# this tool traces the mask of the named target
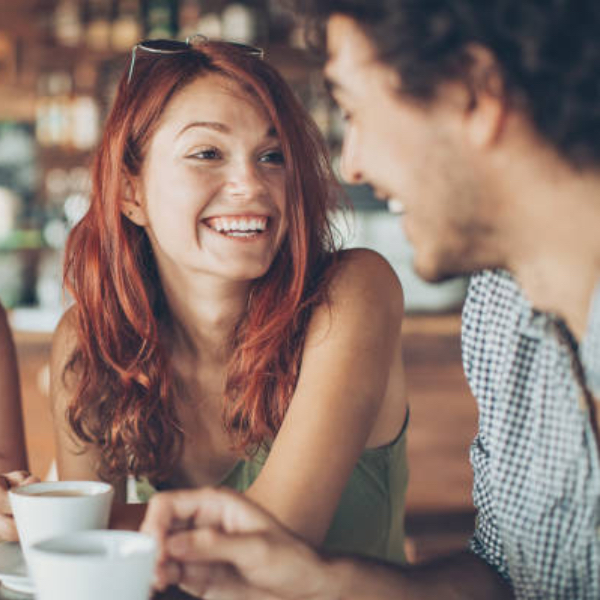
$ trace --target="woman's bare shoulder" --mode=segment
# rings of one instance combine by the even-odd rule
[[[53,355],[56,351],[61,354],[68,353],[72,353],[76,346],[77,342],[77,333],[76,310],[73,306],[65,311],[60,320],[52,336],[52,348]]]
[[[67,382],[64,377],[66,368],[73,356],[78,344],[78,340],[76,316],[76,311],[73,306],[65,311],[53,335],[52,340],[50,367],[52,383],[52,387],[56,390],[62,388]]]
[[[332,282],[332,298],[345,301],[352,300],[359,303],[365,302],[380,309],[387,309],[401,317],[403,313],[404,299],[402,285],[395,271],[386,258],[377,252],[366,248],[357,248],[340,251],[338,266]]]

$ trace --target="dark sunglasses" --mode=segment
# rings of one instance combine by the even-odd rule
[[[141,50],[152,53],[162,55],[167,55],[180,54],[201,46],[210,41],[207,37],[201,34],[196,34],[189,37],[184,41],[165,39],[160,39],[144,40],[135,45],[132,49],[132,53],[127,82],[130,83],[133,73],[137,51]],[[264,59],[264,49],[236,42],[220,42],[219,43],[225,44],[260,59]]]

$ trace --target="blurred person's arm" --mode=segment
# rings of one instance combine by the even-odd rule
[[[0,304],[0,474],[0,509],[0,540],[16,541],[18,538],[7,493],[8,489],[34,480],[27,472],[28,466],[22,414],[20,383],[16,351],[6,312]]]
[[[511,589],[497,573],[481,559],[468,551],[424,565],[403,567],[360,558],[324,558],[288,531],[264,510],[233,492],[206,488],[198,491],[162,493],[152,498],[142,529],[156,538],[159,544],[159,557],[156,574],[156,586],[161,589],[170,584],[177,584],[191,594],[211,600],[415,600],[426,599],[498,600],[514,598]]]
[[[11,471],[26,471],[28,467],[27,455],[26,451],[21,403],[21,395],[16,350],[11,331],[4,308],[0,304],[0,443],[0,473]]]

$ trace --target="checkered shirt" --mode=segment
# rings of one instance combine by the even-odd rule
[[[600,285],[596,290],[590,312],[586,333],[578,349],[567,342],[557,320],[550,315],[534,311],[513,279],[503,271],[487,271],[473,276],[463,314],[463,358],[467,377],[479,405],[479,430],[471,448],[471,460],[474,471],[474,500],[478,513],[471,549],[510,582],[518,599],[600,599],[600,465],[596,442],[588,411],[572,366],[573,353],[579,356],[588,388],[600,400]]]

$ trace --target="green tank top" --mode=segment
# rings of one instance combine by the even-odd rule
[[[322,547],[326,552],[355,554],[397,562],[404,562],[404,507],[408,476],[405,434],[408,418],[397,438],[388,445],[364,450],[355,467],[345,488]],[[251,460],[240,460],[222,481],[220,485],[242,492],[249,488],[258,476],[268,456],[268,450],[260,450]],[[146,502],[156,490],[144,479],[136,484],[138,501]]]

